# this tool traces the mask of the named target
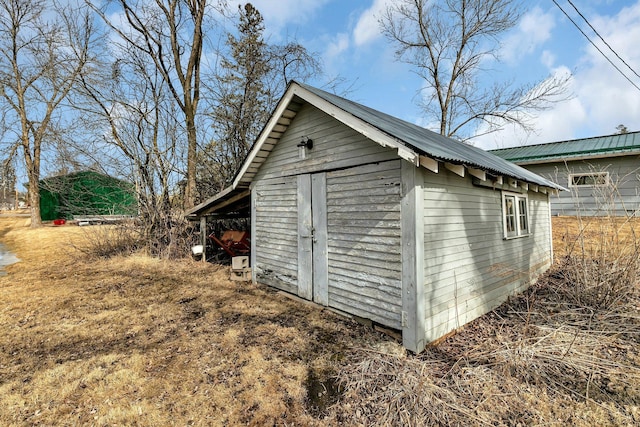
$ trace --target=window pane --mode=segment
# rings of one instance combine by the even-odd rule
[[[597,186],[603,186],[608,184],[608,172],[600,172],[602,173],[584,174],[580,174],[570,175],[570,186],[574,186],[578,187],[583,186],[590,186],[588,187]]]
[[[524,232],[528,232],[528,223],[527,204],[527,200],[523,198],[522,198],[518,200],[519,204],[519,219],[520,231]]]
[[[516,219],[515,210],[515,197],[511,196],[505,196],[505,219],[507,235],[512,233],[516,231],[515,223]]]

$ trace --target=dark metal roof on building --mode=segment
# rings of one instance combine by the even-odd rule
[[[354,102],[307,85],[299,84],[304,88],[349,113],[413,148],[437,160],[479,168],[498,175],[503,175],[527,182],[558,189],[562,189],[562,187],[504,159],[484,150],[444,136],[424,128]]]
[[[542,163],[560,160],[572,160],[615,156],[633,154],[640,154],[640,132],[633,132],[629,133],[609,135],[533,145],[491,150],[493,154],[507,160],[520,164]]]

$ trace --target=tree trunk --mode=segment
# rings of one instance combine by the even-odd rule
[[[42,226],[40,203],[40,193],[38,184],[39,182],[39,173],[32,171],[28,171],[29,178],[28,201],[29,201],[31,218],[31,228],[38,228]]]
[[[186,183],[184,195],[184,208],[187,209],[195,205],[196,189],[196,176],[197,154],[197,136],[195,124],[195,120],[192,114],[186,113],[188,147],[187,154],[187,164]]]

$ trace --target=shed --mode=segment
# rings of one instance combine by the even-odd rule
[[[523,290],[553,263],[549,195],[562,188],[553,182],[480,149],[470,146],[308,85],[291,82],[229,189],[187,212],[195,216],[215,213],[216,204],[228,209],[233,200],[250,199],[253,279],[338,311],[363,318],[402,332],[403,346],[418,353],[425,345],[500,305],[508,296]]]
[[[560,192],[552,198],[552,215],[617,216],[636,215],[640,208],[640,131],[631,133],[617,134],[501,149],[490,151],[495,155],[515,163],[556,183],[569,188],[570,192]]]
[[[127,182],[102,174],[92,171],[83,171],[74,173],[47,178],[39,181],[41,218],[45,220],[52,220],[60,218],[71,219],[77,216],[89,217],[100,216],[129,216],[137,214],[137,201],[134,186]]]

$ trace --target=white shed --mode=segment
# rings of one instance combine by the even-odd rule
[[[323,305],[402,331],[404,347],[419,353],[425,345],[500,305],[507,297],[526,288],[553,263],[549,194],[563,188],[533,173],[489,153],[313,87],[293,82],[288,88],[229,189],[190,211],[192,215],[215,212],[215,206],[229,207],[229,201],[250,193],[253,279]]]

